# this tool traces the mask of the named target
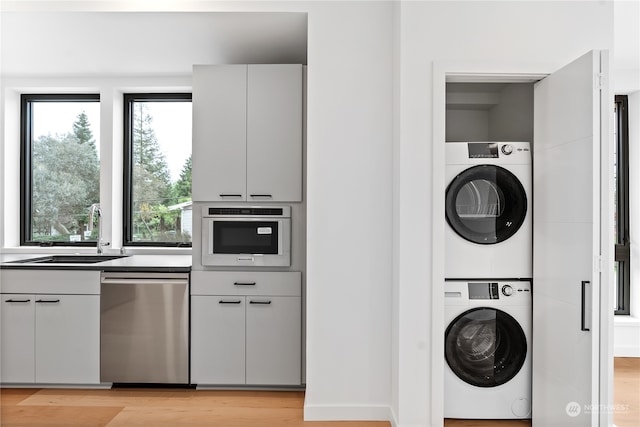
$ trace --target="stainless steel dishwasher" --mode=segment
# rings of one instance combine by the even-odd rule
[[[102,272],[101,277],[101,309],[100,382],[147,384],[189,384],[189,273],[145,273],[123,272]]]

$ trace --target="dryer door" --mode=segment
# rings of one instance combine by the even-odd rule
[[[465,170],[454,178],[449,185],[446,192],[446,217],[447,221],[457,234],[469,241],[479,244],[494,244],[506,240],[515,234],[524,222],[527,210],[527,197],[523,186],[516,176],[508,170],[496,165],[478,165]]]
[[[510,315],[500,310],[491,308],[474,308],[461,314],[452,321],[445,333],[445,358],[452,371],[462,380],[469,384],[480,387],[493,387],[501,385],[512,379],[520,370],[525,362],[527,351],[527,344],[525,335],[519,323]]]

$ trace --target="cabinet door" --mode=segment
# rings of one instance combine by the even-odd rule
[[[294,64],[278,65],[248,65],[247,89],[247,200],[252,201],[266,200],[281,201],[302,201],[302,66]]]
[[[246,354],[246,381],[248,385],[299,385],[301,381],[301,301],[300,297],[247,297]]]
[[[37,383],[62,383],[99,384],[99,360],[100,338],[99,331],[100,297],[96,295],[35,295],[35,322],[36,339],[35,350],[35,379]]]
[[[191,302],[191,382],[195,384],[245,384],[245,297],[227,296],[193,296]]]
[[[34,295],[2,294],[2,305],[0,309],[1,329],[0,341],[1,375],[0,381],[4,383],[33,383],[35,379],[34,368],[34,330],[35,314]]]
[[[246,89],[247,65],[215,65],[213,66],[194,66],[192,103],[193,115],[192,195],[194,201],[246,200]]]

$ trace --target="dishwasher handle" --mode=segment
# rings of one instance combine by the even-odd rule
[[[132,278],[128,279],[124,278],[105,278],[101,280],[101,284],[111,285],[128,284],[147,284],[151,285],[174,284],[187,284],[188,280],[184,279],[168,278],[165,279],[161,278]]]

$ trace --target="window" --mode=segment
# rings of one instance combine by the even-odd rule
[[[152,246],[191,246],[192,223],[191,218],[192,207],[191,196],[191,93],[172,93],[168,94],[124,94],[124,128],[124,215],[123,228],[125,245]]]
[[[614,232],[615,238],[615,296],[614,303],[615,314],[630,314],[630,250],[629,227],[629,140],[628,117],[628,101],[627,96],[616,95],[615,100],[614,119],[615,139],[615,158],[616,164],[614,169],[615,177],[615,228]]]
[[[21,224],[20,235],[21,245],[39,245],[43,246],[66,245],[95,245],[98,230],[89,219],[90,206],[99,202],[99,178],[100,172],[99,145],[99,94],[69,94],[43,95],[23,94],[21,98]]]

